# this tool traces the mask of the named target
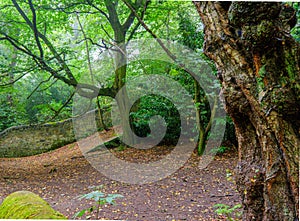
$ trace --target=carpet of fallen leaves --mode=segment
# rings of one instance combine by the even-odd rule
[[[217,203],[227,204],[232,206],[241,202],[233,182],[226,180],[226,169],[234,170],[237,160],[237,154],[233,152],[218,156],[204,169],[198,169],[199,157],[194,153],[184,166],[168,177],[162,180],[148,184],[135,185],[118,182],[108,178],[93,168],[83,156],[76,142],[51,152],[29,157],[4,159],[0,159],[0,203],[10,193],[20,190],[29,190],[39,195],[49,202],[51,206],[71,219],[75,213],[91,205],[92,201],[80,200],[76,199],[77,196],[91,191],[90,186],[103,185],[101,191],[108,193],[115,193],[122,194],[125,198],[118,198],[115,205],[104,205],[100,210],[100,219],[117,220],[212,220],[226,220],[225,218],[216,214],[213,207]],[[146,150],[137,150],[129,147],[122,151],[116,149],[110,150],[116,155],[124,160],[140,162],[161,158],[163,154],[167,154],[171,148],[167,146],[160,146]],[[96,219],[92,214],[91,219]],[[84,216],[84,219],[90,219]]]

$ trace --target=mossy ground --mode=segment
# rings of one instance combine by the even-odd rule
[[[44,200],[37,195],[31,192],[27,191],[19,191],[11,194],[4,200],[0,207],[0,219],[67,219],[62,214],[56,211]]]

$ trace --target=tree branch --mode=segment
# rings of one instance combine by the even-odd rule
[[[98,96],[106,96],[114,98],[116,95],[116,91],[112,88],[99,88],[93,85],[91,85],[83,83],[79,83],[76,88],[79,95],[88,98],[94,98]],[[91,91],[93,92],[88,92],[87,90]]]
[[[72,99],[75,94],[75,90],[69,97],[67,101],[56,111],[55,109],[51,109],[55,112],[55,115],[51,118],[50,122],[51,121],[57,117],[62,110],[64,108],[70,103]]]
[[[6,37],[0,38],[0,40],[6,40],[10,42],[11,44],[12,45],[20,51],[30,56],[34,59],[39,59],[39,57],[33,54],[26,46],[22,44],[17,40],[13,38],[12,37],[7,35],[1,31],[0,30],[0,34],[4,35]]]
[[[127,40],[127,45],[133,37],[137,29],[140,27],[141,24],[138,20],[138,22],[135,26],[131,32],[131,33]],[[143,20],[145,15],[146,10],[150,2],[150,0],[146,0],[143,11],[142,12],[142,13],[140,17],[142,21]]]
[[[89,41],[85,40],[85,44],[87,56],[88,66],[89,71],[92,83],[94,83],[94,79],[92,67],[91,63],[90,54],[88,42]],[[87,37],[79,18],[78,14],[76,14],[77,20],[79,25],[84,38],[87,39]]]
[[[55,79],[50,85],[38,91],[40,92],[41,91],[45,91],[52,87],[58,80],[59,79]]]
[[[116,9],[114,3],[110,0],[104,0],[104,2],[109,14],[109,16],[108,18],[111,25],[115,33],[115,34],[121,31],[123,32],[124,31],[119,19],[118,12],[117,14]],[[121,42],[116,42],[119,43]],[[116,38],[115,40],[117,40]]]
[[[187,68],[184,64],[180,63],[178,63],[177,58],[164,44],[161,40],[144,22],[139,16],[135,10],[126,0],[122,0],[127,7],[133,12],[135,16],[148,33],[152,34],[151,35],[158,43],[170,58],[180,67],[188,73],[194,78],[197,76],[193,71]]]
[[[101,27],[104,32],[105,32],[109,39],[114,40],[107,31],[101,23]]]
[[[100,48],[108,49],[108,47],[107,46],[103,44],[103,45],[97,43],[93,41],[94,40],[89,37],[86,37],[76,42],[76,44],[78,44],[84,41],[90,41],[91,44],[99,47]]]
[[[126,20],[122,26],[123,30],[125,30],[125,31],[129,29],[129,28],[133,22],[135,18],[135,16],[133,12],[131,10],[131,12]],[[131,4],[134,9],[137,10],[139,9],[141,5],[143,0],[136,0],[135,4],[134,5],[131,3],[127,3],[130,4]]]
[[[97,11],[86,10],[88,11],[81,10],[81,11],[76,10],[72,10],[68,11],[68,9],[75,8],[77,6],[86,5],[86,3],[84,1],[80,2],[80,1],[76,3],[70,3],[65,5],[65,7],[58,6],[54,7],[47,5],[46,6],[42,5],[32,4],[34,5],[36,9],[42,9],[46,10],[59,11],[63,12],[67,14],[77,14],[75,13],[82,14],[97,14],[99,13],[97,9]]]
[[[102,10],[98,7],[92,3],[92,0],[87,0],[88,4],[94,8],[101,14],[109,21],[109,16]]]
[[[70,85],[76,86],[78,84],[73,85],[71,81],[68,79],[64,77],[59,75],[58,72],[49,66],[39,57],[35,55],[24,45],[15,39],[9,36],[8,36],[0,31],[0,35],[1,34],[5,35],[5,38],[1,38],[7,40],[15,47],[15,48],[24,53],[28,55],[33,58],[33,59],[40,68],[47,71],[51,74],[56,78],[61,80],[67,84]]]
[[[36,13],[34,8],[32,4],[32,0],[28,0],[29,5],[32,12],[32,21],[34,34],[35,40],[37,44],[38,48],[40,52],[40,57],[42,58],[44,57],[44,53],[39,39],[37,26],[36,21]]]
[[[37,28],[37,23],[35,9],[32,4],[32,0],[29,0],[29,4],[31,11],[33,15],[32,23],[26,14],[19,5],[16,0],[12,0],[14,6],[30,28],[32,30],[33,30],[36,43],[40,51],[40,56],[36,55],[29,49],[24,45],[17,40],[3,32],[4,31],[0,32],[4,37],[1,37],[0,40],[6,40],[18,50],[27,55],[31,57],[38,67],[46,71],[51,74],[51,77],[58,79],[62,81],[68,85],[72,86],[77,89],[79,95],[89,98],[93,98],[99,96],[106,96],[113,97],[117,94],[113,89],[109,88],[99,88],[95,86],[87,84],[79,84],[73,75],[71,71],[65,61],[57,51],[47,37],[40,32]],[[60,70],[56,70],[51,67],[47,63],[43,58],[44,55],[41,44],[40,39],[44,42],[54,57],[50,59],[55,59],[59,62]],[[66,75],[65,77],[59,73],[60,71],[64,71]],[[15,80],[15,82],[27,74],[25,74]],[[45,82],[46,81],[42,81],[38,87]],[[34,93],[37,89],[32,92]]]
[[[53,55],[54,55],[56,59],[65,71],[68,77],[69,77],[68,81],[69,83],[67,84],[75,86],[77,85],[77,82],[75,78],[71,72],[67,65],[57,52],[54,47],[48,39],[42,34],[37,30],[38,37],[41,38],[50,50]],[[13,3],[20,14],[26,22],[31,29],[34,30],[34,26],[25,13],[20,7],[16,0],[12,0]],[[48,72],[50,67],[46,65],[46,63],[42,61],[42,66],[45,67],[47,66],[47,68]],[[53,74],[52,70],[50,73]],[[57,74],[56,75],[57,77]]]
[[[6,9],[6,8],[10,7],[14,7],[14,5],[5,5],[1,7],[0,6],[0,10]]]
[[[49,81],[50,81],[50,80],[52,76],[52,74],[48,79],[40,82],[35,89],[31,92],[27,98],[28,99],[36,92],[41,85]]]
[[[0,84],[0,88],[1,87],[9,86],[13,84],[28,74],[30,72],[27,72],[25,73],[12,81],[9,82],[5,84]]]
[[[214,121],[218,105],[218,97],[219,96],[215,95],[213,106],[213,108],[212,108],[209,122],[206,127],[205,132],[206,137],[211,129],[213,121]]]

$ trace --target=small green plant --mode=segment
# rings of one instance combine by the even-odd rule
[[[216,147],[211,149],[210,152],[210,153],[215,154],[224,154],[229,148],[225,146],[219,146],[221,147]]]
[[[215,203],[214,208],[218,208],[214,211],[219,215],[223,215],[226,216],[229,221],[238,221],[242,214],[239,210],[241,208],[242,208],[241,204],[238,204],[232,207],[228,206],[230,205],[222,204],[216,204]]]
[[[89,193],[81,195],[77,197],[76,198],[80,200],[84,199],[91,200],[92,200],[96,203],[90,207],[82,210],[76,213],[72,218],[74,218],[81,217],[87,213],[91,214],[88,216],[86,216],[86,219],[89,219],[94,212],[95,212],[96,219],[99,219],[99,214],[101,206],[105,205],[106,204],[114,205],[115,203],[115,199],[123,197],[122,195],[118,194],[106,194],[100,191],[99,189],[103,187],[101,186],[98,186],[94,187],[90,187],[94,190]]]
[[[120,151],[124,151],[126,148],[127,147],[123,144],[121,144],[118,148],[117,150]]]

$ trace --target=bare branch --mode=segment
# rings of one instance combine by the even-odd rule
[[[55,70],[46,64],[46,62],[39,57],[35,56],[37,55],[32,54],[30,50],[26,48],[27,47],[23,45],[16,40],[9,36],[5,36],[7,37],[5,39],[9,41],[15,48],[32,57],[33,59],[40,68],[47,71],[53,75],[53,77],[58,79],[64,82],[69,85],[72,85],[72,84],[72,82],[68,79],[58,74],[59,70]],[[75,86],[77,85],[73,85],[74,87]]]
[[[127,40],[127,45],[133,37],[137,29],[140,27],[141,24],[138,20],[138,22],[135,26],[131,32],[131,33]],[[146,0],[143,11],[142,10],[141,17],[140,17],[143,21],[145,14],[145,13],[150,2],[150,0]]]
[[[24,53],[28,55],[33,58],[33,59],[40,68],[47,71],[51,74],[56,78],[59,79],[69,85],[76,87],[77,83],[77,81],[75,85],[70,79],[68,79],[60,75],[59,74],[57,70],[55,70],[46,64],[46,62],[39,57],[33,54],[27,47],[23,45],[15,39],[9,36],[8,36],[4,33],[0,32],[0,34],[6,35],[5,36],[5,40],[8,40],[15,48]]]
[[[18,21],[12,20],[0,20],[0,23],[9,24],[15,23],[16,24],[22,24],[23,25],[27,23],[25,22]]]
[[[24,74],[25,72],[29,73],[36,69],[37,67],[37,65],[33,65],[35,66],[32,66],[26,69],[20,69],[16,71],[15,69],[13,72],[15,74],[19,74],[17,73],[21,74],[20,73]],[[9,73],[7,73],[12,71],[10,69],[4,70],[1,71],[4,73],[0,75],[0,79],[1,77],[5,77],[9,76]]]
[[[69,79],[64,78],[64,82],[68,83],[70,85],[76,86],[77,84],[77,82],[71,71],[68,67],[68,66],[65,62],[60,56],[58,52],[56,51],[54,47],[51,43],[46,37],[46,36],[42,34],[37,30],[38,37],[41,38],[50,50],[53,55],[54,55],[56,59],[65,71]],[[32,30],[34,30],[34,26],[25,13],[20,7],[16,0],[12,0],[13,3],[20,14]],[[41,61],[42,67],[45,67],[45,70],[49,71],[52,74],[54,74],[53,69],[48,66],[45,62]],[[58,77],[57,73],[55,73],[54,77]],[[62,78],[62,76],[59,77]]]
[[[152,34],[151,35],[158,43],[170,58],[180,67],[188,73],[189,73],[194,79],[196,75],[197,76],[194,72],[186,67],[185,64],[179,63],[178,64],[177,58],[164,44],[160,38],[151,30],[139,16],[135,10],[126,0],[122,0],[127,7],[133,12],[135,16],[148,33]]]
[[[44,55],[42,47],[39,39],[37,26],[36,19],[36,13],[34,8],[32,4],[32,0],[28,0],[29,5],[32,12],[32,21],[34,34],[35,40],[37,44],[38,48],[40,52],[40,56],[42,59]]]
[[[28,73],[25,73],[12,81],[9,82],[5,84],[0,84],[1,87],[9,86],[13,84],[28,74],[30,72],[26,72]]]
[[[85,43],[86,51],[87,55],[88,65],[90,75],[92,83],[94,83],[94,79],[92,67],[91,63],[90,54],[88,42],[86,39]],[[76,14],[77,20],[80,27],[82,33],[85,39],[87,38],[86,34],[80,21],[80,19],[78,15],[79,14]]]
[[[92,85],[84,84],[79,84],[73,75],[67,64],[65,59],[63,58],[61,54],[57,52],[55,48],[46,36],[41,33],[37,28],[37,22],[35,13],[35,9],[32,4],[31,0],[29,2],[33,16],[32,23],[26,14],[17,2],[17,0],[12,0],[14,6],[30,28],[34,32],[36,43],[40,51],[40,56],[36,55],[28,48],[16,39],[10,36],[5,33],[0,31],[0,34],[4,36],[0,38],[0,40],[6,40],[18,50],[27,55],[30,56],[40,69],[44,70],[51,74],[51,77],[58,79],[62,81],[68,85],[73,86],[80,95],[89,98],[93,98],[99,96],[105,96],[114,97],[116,93],[113,89],[109,88],[98,88]],[[57,71],[46,63],[48,62],[44,60],[40,39],[42,40],[51,52],[53,56],[50,60],[55,59],[58,63],[60,67]],[[15,82],[20,79],[28,73],[25,74],[14,80],[11,84]],[[66,77],[59,73],[63,70],[66,75]],[[42,81],[37,88],[42,84],[46,81]],[[7,83],[2,86],[8,85]],[[34,93],[37,89],[32,92]]]
[[[116,94],[116,92],[114,89],[110,88],[99,88],[93,85],[91,85],[83,83],[79,83],[76,88],[79,95],[80,95],[87,98],[94,98],[98,96],[108,96],[114,98]],[[92,92],[89,92],[90,91]]]
[[[4,74],[3,72],[0,76],[0,78],[9,76],[9,74],[5,72],[8,72],[9,71],[4,71]]]
[[[48,90],[50,88],[59,80],[57,79],[55,79],[50,85],[40,90],[39,91],[39,92]]]
[[[5,5],[1,7],[0,6],[0,10],[1,10],[11,7],[12,7],[13,9],[14,5]]]
[[[72,99],[75,94],[75,90],[69,97],[67,101],[56,111],[55,109],[51,109],[55,112],[55,115],[51,118],[50,122],[51,121],[56,118],[63,109],[64,108],[70,103]]]
[[[20,51],[30,56],[35,59],[39,59],[39,57],[35,55],[24,45],[19,42],[19,41],[12,37],[7,35],[1,31],[0,30],[0,34],[4,35],[6,37],[0,38],[0,40],[6,40],[10,42],[11,44],[12,45]]]
[[[92,0],[87,0],[88,4],[94,8],[101,14],[109,21],[110,20],[108,15],[102,10],[98,7],[92,3]]]
[[[114,40],[104,27],[101,23],[101,27],[102,29],[111,40]]]
[[[52,76],[50,76],[47,80],[41,81],[37,86],[30,94],[27,98],[28,99],[36,92],[41,85],[51,80]]]
[[[107,49],[108,47],[104,44],[102,45],[95,42],[90,38],[89,37],[85,37],[87,38],[83,38],[82,40],[75,42],[78,44],[84,41],[90,41],[91,44],[100,47],[98,48],[102,48]]]
[[[211,129],[213,122],[215,118],[216,113],[218,106],[217,107],[218,103],[218,97],[216,94],[214,98],[213,109],[212,107],[209,123],[207,125],[205,130],[205,134],[208,134]]]
[[[122,26],[122,27],[124,31],[129,29],[129,28],[133,22],[135,18],[134,12],[131,11],[131,12],[126,20]],[[139,9],[141,5],[143,0],[136,0],[136,3],[134,5],[131,3],[127,3],[130,4],[131,4],[134,9],[137,10]]]

